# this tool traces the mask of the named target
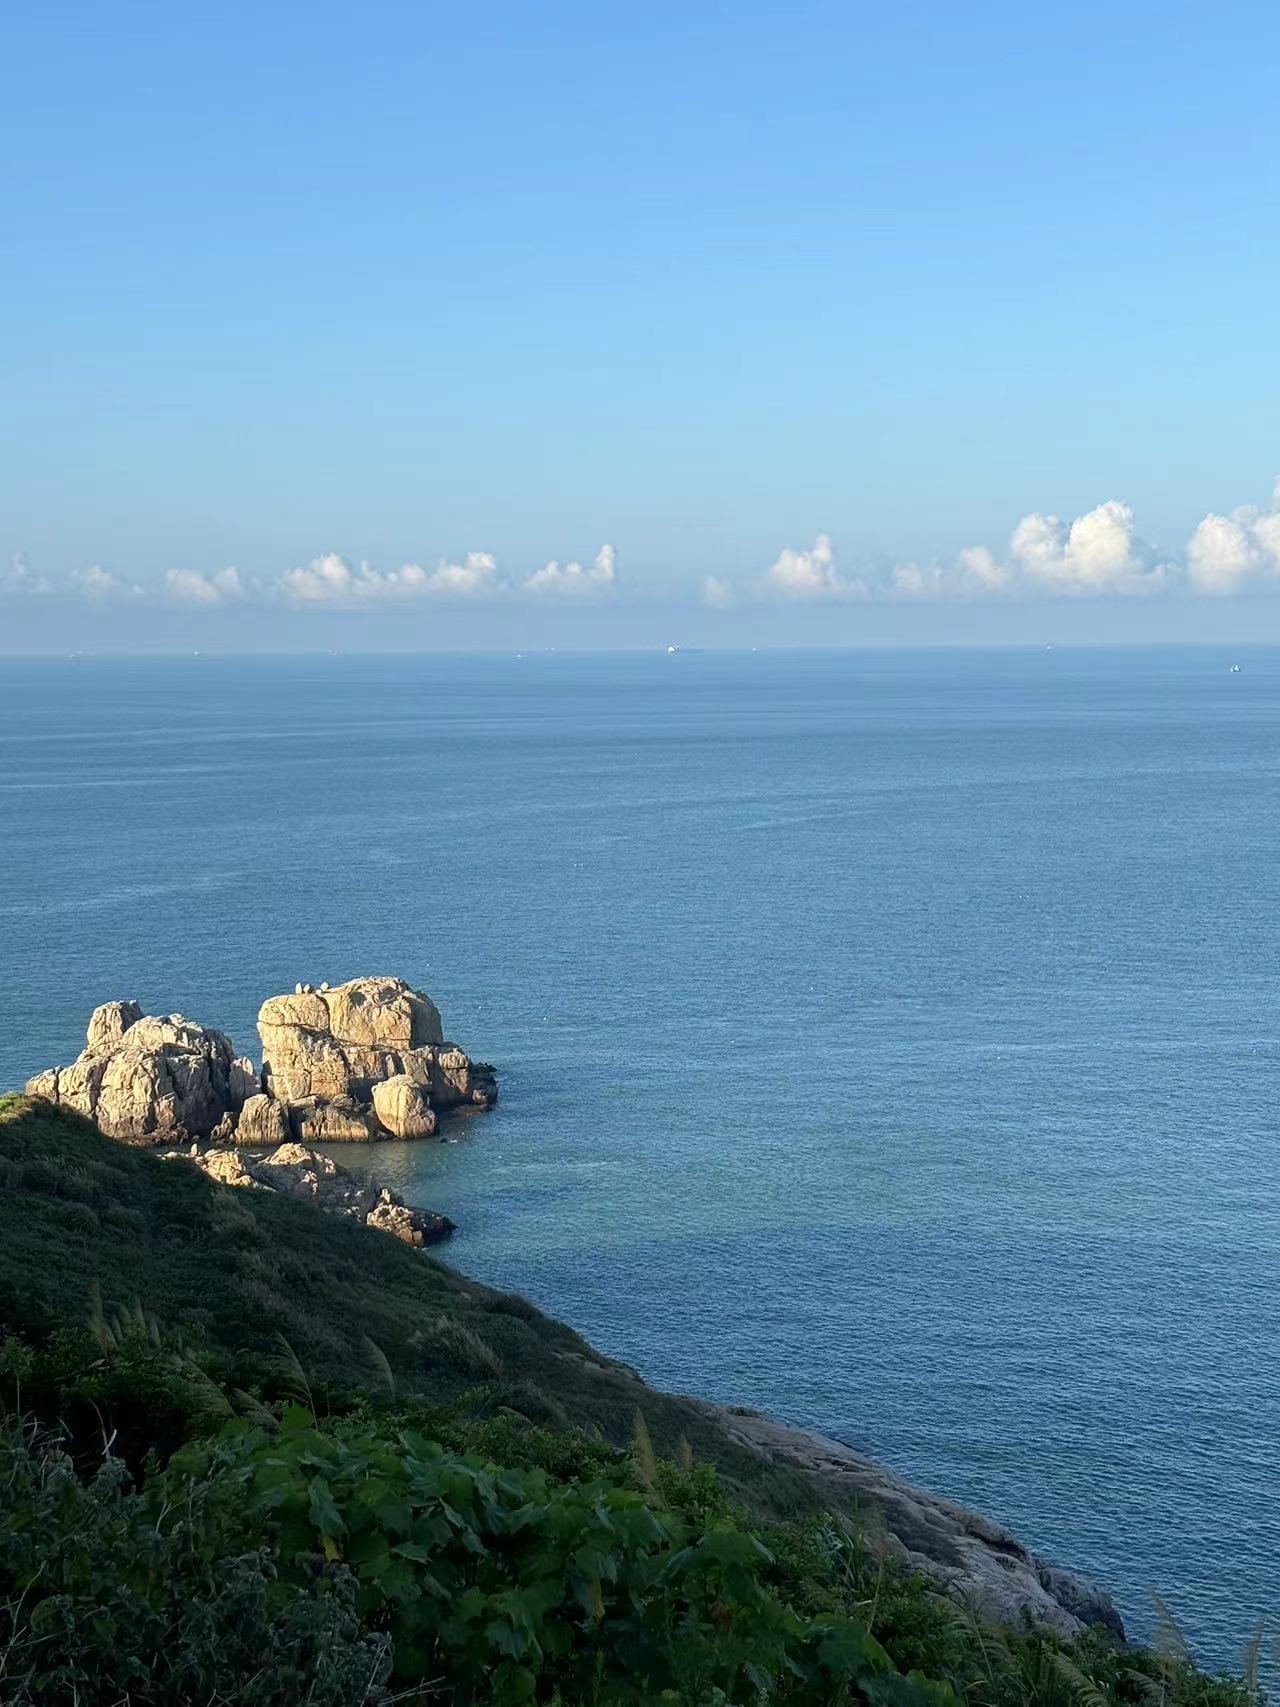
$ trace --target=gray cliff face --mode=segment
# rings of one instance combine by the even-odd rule
[[[968,1606],[984,1620],[1017,1627],[1028,1614],[1034,1622],[1069,1635],[1101,1623],[1123,1639],[1123,1622],[1107,1594],[1092,1583],[1037,1556],[1002,1526],[951,1501],[919,1489],[843,1443],[780,1423],[755,1411],[698,1402],[737,1443],[765,1458],[789,1462],[809,1471],[847,1500],[852,1499],[868,1519],[869,1539],[890,1558],[933,1579],[949,1596]]]
[[[289,1138],[307,1143],[431,1137],[443,1112],[488,1109],[498,1097],[494,1071],[446,1041],[436,1004],[398,978],[359,978],[332,989],[298,985],[294,994],[267,999],[258,1021],[264,1054],[261,1071],[250,1059],[237,1057],[227,1036],[177,1015],[147,1017],[134,1002],[110,1002],[93,1011],[84,1051],[71,1066],[47,1070],[28,1082],[26,1093],[68,1106],[92,1119],[107,1136],[140,1146],[196,1140],[273,1148]]]

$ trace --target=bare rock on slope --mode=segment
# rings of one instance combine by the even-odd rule
[[[296,1143],[283,1143],[264,1159],[250,1159],[240,1149],[215,1149],[166,1152],[166,1159],[190,1162],[218,1183],[237,1187],[268,1190],[314,1202],[323,1211],[348,1217],[419,1248],[447,1237],[455,1228],[449,1218],[436,1212],[411,1208],[386,1186],[368,1176],[348,1170],[325,1155]]]
[[[846,1502],[852,1499],[871,1519],[871,1540],[893,1559],[931,1578],[953,1598],[972,1607],[982,1618],[1017,1627],[1026,1613],[1037,1623],[1072,1635],[1099,1623],[1123,1639],[1123,1623],[1107,1594],[1086,1579],[1054,1565],[1032,1552],[1004,1527],[949,1500],[917,1488],[884,1467],[840,1442],[789,1426],[754,1411],[696,1401],[734,1441],[765,1458],[793,1463],[816,1475]]]

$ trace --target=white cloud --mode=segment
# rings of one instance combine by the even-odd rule
[[[912,599],[944,598],[957,589],[953,585],[954,577],[949,578],[941,566],[933,565],[923,567],[915,564],[902,564],[894,567],[891,573],[892,590],[901,597]]]
[[[141,595],[143,590],[139,585],[127,582],[98,565],[92,565],[85,569],[73,571],[71,578],[72,586],[93,602],[102,602],[122,598],[131,598]]]
[[[775,596],[789,600],[827,601],[865,598],[870,590],[862,580],[846,578],[838,568],[833,545],[829,535],[819,534],[812,547],[806,550],[784,549],[767,573],[767,586]]]
[[[497,573],[496,559],[489,553],[472,552],[460,564],[442,563],[430,571],[414,563],[387,571],[377,571],[365,562],[355,569],[338,554],[326,554],[308,565],[287,571],[279,578],[278,589],[291,602],[304,605],[328,604],[355,605],[378,601],[415,599],[420,597],[467,598],[486,597],[504,590]]]
[[[1187,547],[1188,576],[1194,589],[1209,595],[1228,595],[1257,577],[1280,574],[1280,482],[1272,496],[1271,507],[1243,506],[1226,515],[1209,513],[1198,525]]]
[[[706,574],[696,594],[708,609],[727,610],[739,602],[764,599],[815,604],[881,600],[943,601],[1054,595],[1136,596],[1162,592],[1226,596],[1264,585],[1280,590],[1280,483],[1268,503],[1205,514],[1177,561],[1168,560],[1141,534],[1130,505],[1113,498],[1067,521],[1052,513],[1030,512],[1018,521],[1003,555],[976,544],[947,559],[886,563],[854,573],[841,567],[830,534],[819,534],[808,548],[784,548],[766,572],[740,578]],[[82,597],[97,603],[148,598],[196,610],[275,601],[298,607],[365,609],[415,601],[477,601],[526,595],[569,600],[608,596],[618,585],[615,547],[606,543],[590,563],[552,561],[533,573],[503,572],[492,554],[478,551],[428,568],[413,562],[385,571],[331,553],[263,580],[244,577],[235,567],[211,573],[173,568],[145,586],[96,564],[50,578],[35,572],[20,552],[0,572],[0,596]]]
[[[1168,579],[1168,567],[1157,562],[1154,548],[1136,533],[1132,509],[1117,500],[1109,500],[1071,522],[1068,528],[1057,516],[1032,513],[1020,520],[1009,545],[1016,564],[1031,582],[1053,591],[1072,593],[1136,593],[1160,590]]]
[[[1014,573],[1009,566],[998,562],[987,547],[973,547],[962,550],[959,555],[961,578],[972,591],[998,592],[1006,590],[1013,583]]]
[[[528,577],[524,583],[524,590],[531,593],[575,597],[591,597],[610,590],[616,582],[616,552],[610,544],[604,544],[588,570],[575,560],[562,566],[554,560]]]
[[[19,551],[13,553],[9,568],[0,578],[0,589],[10,593],[25,594],[36,594],[50,591],[50,585],[44,577],[33,571],[26,553]]]
[[[307,567],[296,567],[284,573],[280,579],[280,586],[285,595],[296,602],[305,604],[347,601],[354,598],[356,577],[349,564],[339,555],[331,553],[314,559]]]
[[[249,590],[236,568],[229,567],[210,575],[187,569],[169,569],[165,575],[165,589],[169,598],[178,603],[201,608],[208,608],[242,600]]]
[[[461,564],[442,563],[428,571],[415,563],[379,575],[363,565],[361,586],[374,595],[394,598],[433,597],[484,598],[504,589],[498,577],[496,558],[489,553],[471,552]]]
[[[954,564],[942,563],[919,564],[907,563],[897,565],[890,571],[889,586],[893,594],[902,598],[921,600],[969,599],[1000,594],[1008,590],[1014,581],[1014,571],[1008,566],[999,563],[986,547],[963,550]]]
[[[987,598],[1020,592],[1085,593],[1127,595],[1156,592],[1171,584],[1178,574],[1176,566],[1158,561],[1155,549],[1138,534],[1130,507],[1112,499],[1067,524],[1054,515],[1031,513],[1018,522],[1010,543],[1009,560],[1001,560],[988,546],[968,546],[954,560],[922,563],[906,561],[855,577],[841,570],[830,535],[820,534],[808,550],[784,549],[760,584],[734,583],[710,576],[703,584],[703,603],[723,606],[748,591],[795,601],[826,602],[875,599],[930,601]],[[1275,539],[1280,551],[1280,515],[1276,516]]]

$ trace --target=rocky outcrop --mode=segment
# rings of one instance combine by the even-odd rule
[[[49,1070],[28,1082],[27,1093],[67,1106],[93,1119],[105,1134],[129,1143],[152,1144],[209,1136],[225,1118],[238,1116],[246,1097],[259,1088],[254,1064],[236,1056],[229,1037],[177,1015],[145,1017],[134,1002],[110,1002],[96,1009],[90,1018],[85,1051],[68,1067]]]
[[[1028,1614],[1034,1622],[1073,1635],[1100,1623],[1123,1640],[1123,1622],[1107,1594],[1086,1579],[1040,1558],[999,1524],[949,1500],[919,1489],[843,1443],[783,1424],[755,1411],[695,1401],[736,1442],[763,1458],[795,1464],[827,1485],[842,1507],[851,1501],[871,1520],[869,1539],[892,1559],[931,1578],[953,1598],[969,1606],[983,1619],[1019,1628]]]
[[[298,985],[293,994],[269,998],[259,1012],[264,1087],[287,1109],[292,1132],[303,1141],[359,1140],[374,1137],[418,1138],[435,1134],[439,1114],[452,1109],[488,1109],[497,1098],[494,1071],[445,1041],[440,1015],[434,1003],[398,978],[358,978],[338,987]]]
[[[273,1191],[312,1201],[322,1210],[351,1218],[418,1248],[440,1241],[454,1231],[454,1223],[440,1213],[407,1207],[398,1195],[371,1177],[348,1170],[326,1156],[297,1143],[288,1142],[278,1146],[266,1159],[252,1160],[240,1149],[215,1149],[166,1152],[165,1159],[190,1162],[216,1182],[235,1187]]]
[[[264,1066],[236,1055],[228,1037],[177,1015],[147,1017],[133,1001],[112,1001],[93,1011],[85,1051],[68,1067],[49,1070],[28,1081],[27,1094],[63,1104],[94,1119],[105,1134],[134,1144],[154,1144],[206,1139],[217,1147],[273,1148],[289,1138],[306,1144],[431,1137],[446,1111],[489,1109],[498,1096],[494,1071],[446,1041],[436,1004],[398,978],[359,978],[337,987],[298,984],[293,994],[269,998],[258,1013]]]

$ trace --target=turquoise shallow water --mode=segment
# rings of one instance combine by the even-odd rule
[[[474,1275],[523,1291],[658,1383],[757,1405],[850,1440],[922,1481],[1008,1521],[1034,1546],[1105,1581],[1141,1631],[1153,1586],[1175,1607],[1202,1659],[1229,1664],[1261,1613],[1280,1610],[1280,862],[1280,653],[1160,652],[0,662],[0,1084],[76,1054],[89,1007],[120,994],[223,1026],[251,1050],[258,1001],[297,982],[396,971],[432,992],[456,1041],[499,1065],[504,1101],[445,1145],[378,1146],[368,1159],[405,1192],[461,1223],[449,1259]]]

